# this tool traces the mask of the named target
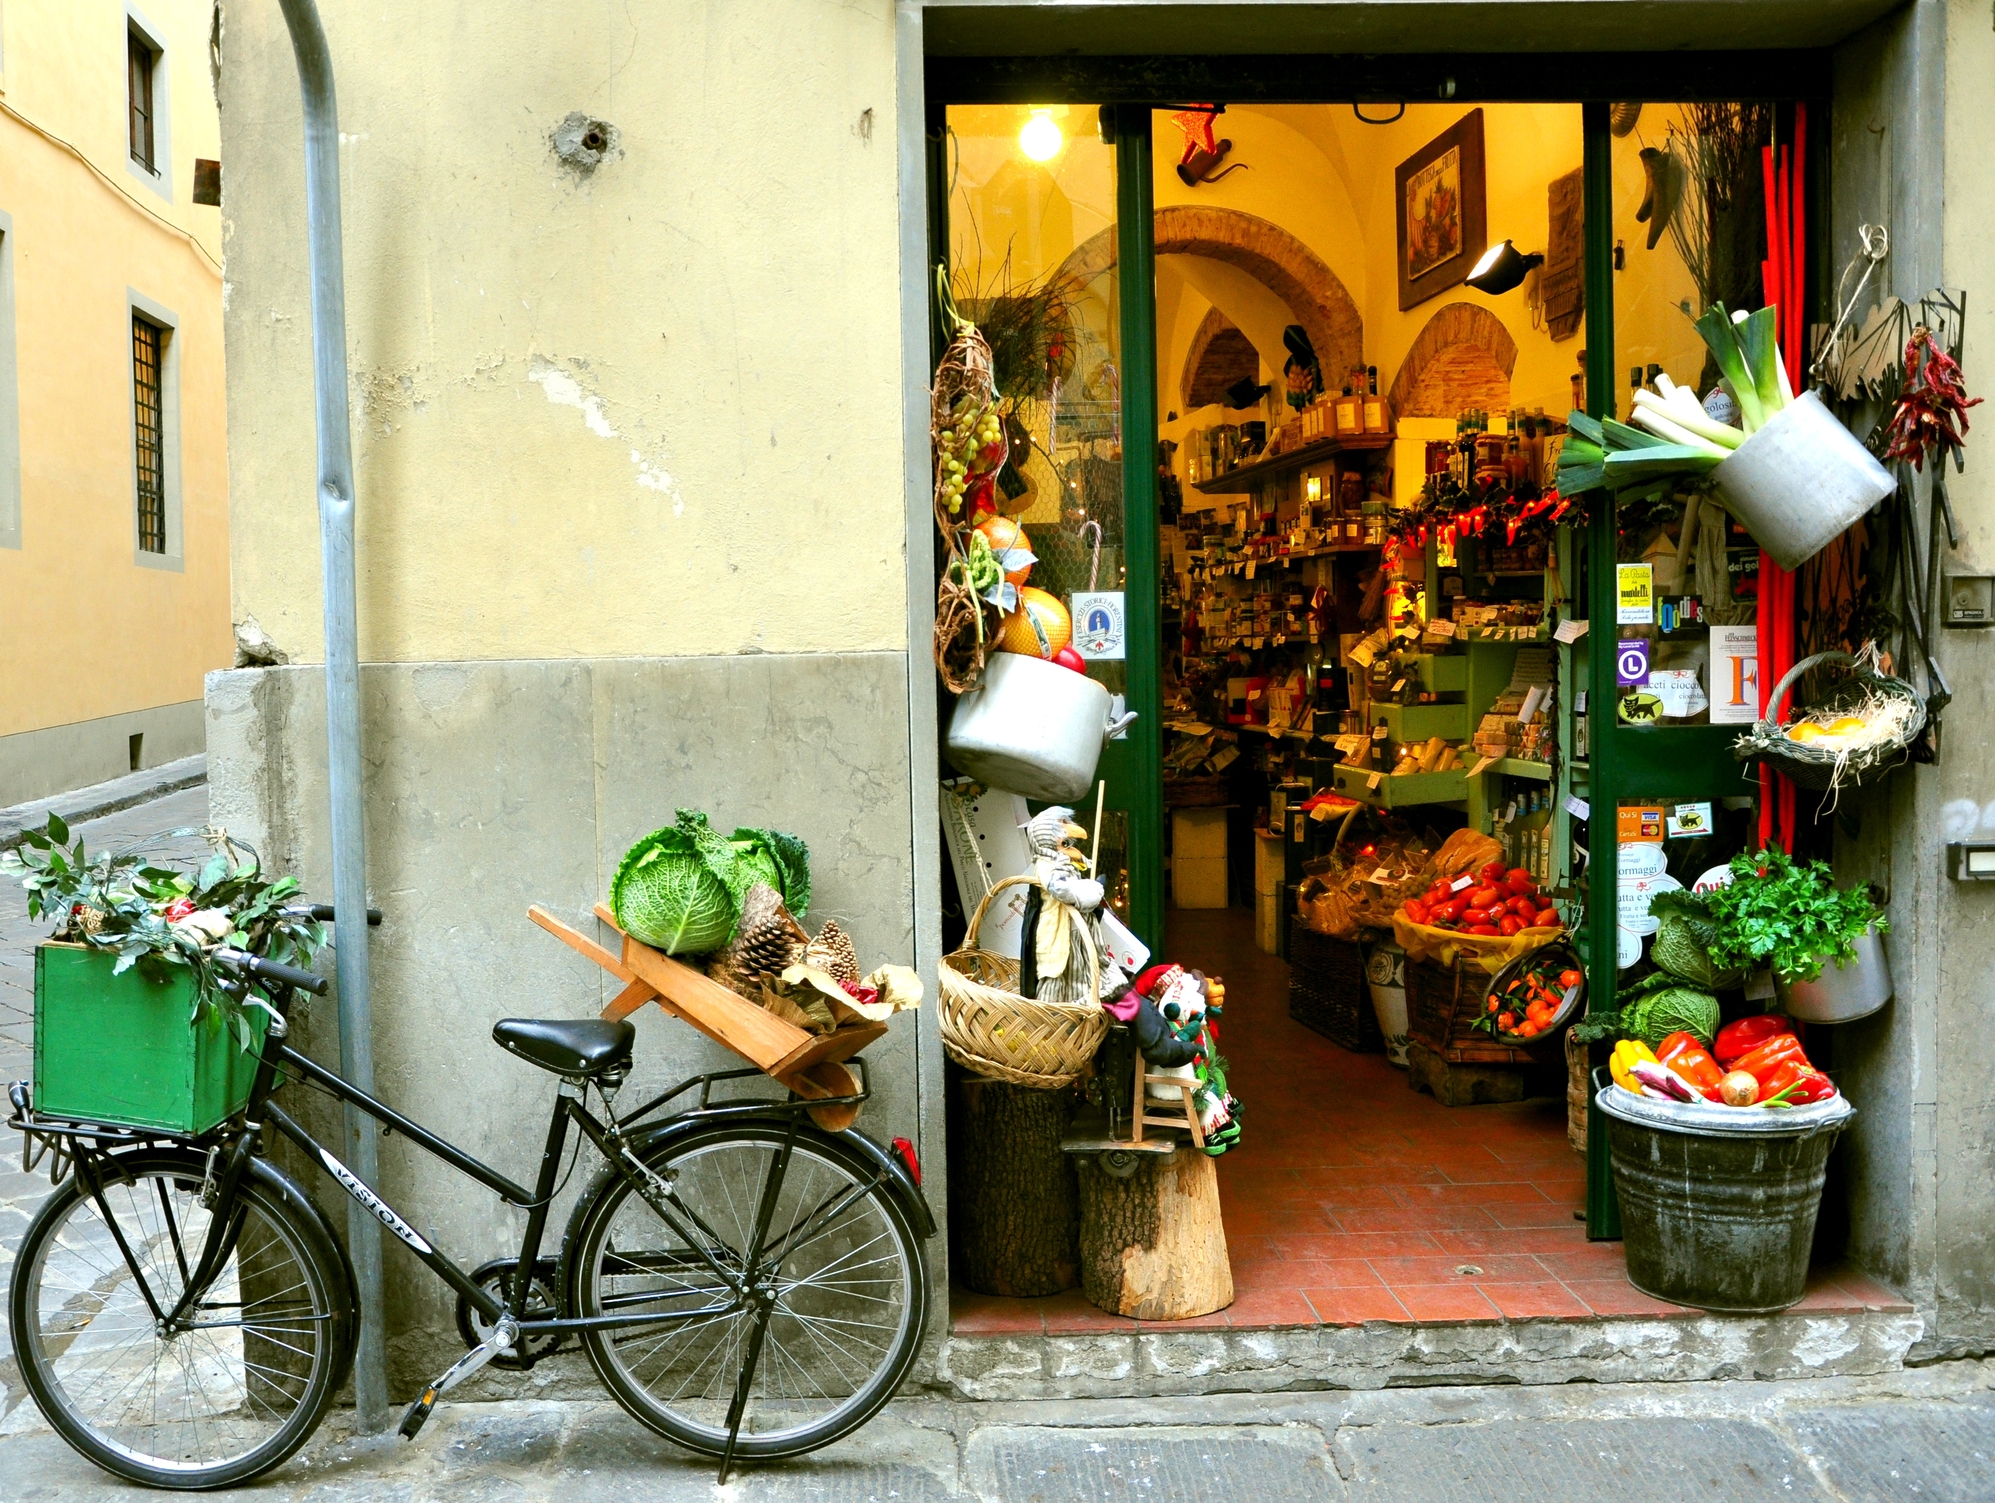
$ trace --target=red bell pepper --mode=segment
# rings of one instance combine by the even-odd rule
[[[1719,1087],[1724,1073],[1694,1035],[1686,1031],[1679,1031],[1664,1037],[1657,1051],[1658,1061],[1673,1070],[1685,1079],[1709,1100],[1721,1100]]]
[[[1769,1083],[1782,1065],[1790,1062],[1804,1068],[1811,1068],[1798,1038],[1789,1032],[1775,1035],[1750,1052],[1735,1060],[1728,1069],[1746,1072],[1761,1084],[1760,1100],[1764,1100],[1769,1092]]]
[[[1722,1027],[1716,1036],[1711,1051],[1717,1063],[1727,1069],[1734,1068],[1737,1061],[1774,1037],[1784,1034],[1791,1036],[1794,1032],[1791,1020],[1775,1014],[1764,1014],[1739,1019]]]
[[[1789,1058],[1780,1062],[1762,1082],[1757,1104],[1772,1106],[1797,1106],[1828,1099],[1836,1094],[1835,1087],[1826,1075],[1799,1059]]]

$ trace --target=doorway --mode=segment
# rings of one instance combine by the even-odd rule
[[[1246,1133],[1221,1164],[1222,1204],[1237,1293],[1224,1324],[1274,1326],[1684,1314],[1627,1285],[1603,1156],[1579,1151],[1565,1059],[1517,1052],[1505,1084],[1474,1100],[1486,1063],[1442,1029],[1422,1091],[1378,1048],[1379,1028],[1310,1026],[1294,914],[1311,877],[1348,872],[1359,849],[1407,866],[1460,830],[1486,835],[1576,931],[1587,899],[1614,908],[1616,875],[1583,868],[1589,802],[1745,798],[1706,718],[1675,727],[1697,745],[1641,746],[1635,782],[1612,783],[1614,728],[1579,707],[1610,705],[1580,640],[1552,641],[1553,620],[1615,620],[1599,599],[1623,547],[1611,508],[1580,527],[1554,503],[1511,526],[1418,525],[1437,486],[1501,478],[1520,504],[1545,491],[1567,409],[1611,410],[1626,370],[1693,380],[1679,305],[1700,295],[1657,207],[1646,153],[1665,149],[1680,107],[1649,105],[1621,132],[1606,106],[1492,101],[1374,112],[1347,103],[1257,104],[1205,109],[981,104],[938,111],[948,270],[959,310],[1013,330],[1060,308],[1072,338],[1014,340],[1018,471],[996,509],[1030,538],[1033,589],[1123,596],[1123,655],[1087,665],[1140,718],[1103,759],[1099,842],[1111,904],[1154,956],[1226,978],[1220,1041]],[[957,1330],[1086,1332],[1104,1318],[1075,1293],[1027,1303],[958,1295]],[[1614,1000],[1614,928],[1579,939],[1600,1007]],[[1826,1272],[1812,1297],[1838,1309],[1856,1298]],[[1467,278],[1510,255],[1520,275]]]

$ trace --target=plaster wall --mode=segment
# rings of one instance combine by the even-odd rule
[[[721,828],[775,826],[800,834],[812,852],[812,928],[833,917],[851,933],[863,966],[907,959],[913,948],[906,663],[899,652],[687,658],[636,657],[366,665],[362,671],[370,903],[386,916],[371,936],[376,1082],[380,1097],[522,1182],[531,1183],[553,1098],[554,1078],[500,1051],[487,1034],[500,1017],[593,1017],[620,987],[610,975],[531,925],[525,909],[537,902],[586,933],[603,933],[591,915],[627,846],[686,806],[708,810]],[[211,816],[317,895],[331,892],[323,673],[310,668],[226,670],[209,676],[207,708]],[[395,1135],[381,1140],[381,1192],[463,1267],[516,1252],[524,1217]],[[440,1372],[457,1342],[448,1290],[399,1249],[386,1254],[392,1389],[398,1395]],[[625,1109],[696,1071],[739,1068],[739,1059],[651,1007],[634,1017],[639,1035]],[[905,1134],[939,1171],[917,1122],[916,1024],[905,1017],[867,1055],[876,1094],[861,1123],[879,1141]],[[336,998],[313,1001],[302,1048],[337,1066]],[[340,1130],[317,1097],[296,1091],[293,1106],[337,1142]],[[343,1224],[337,1193],[310,1169],[301,1176]]]
[[[360,655],[370,661],[897,649],[906,643],[894,15],[888,0],[727,6],[696,0],[394,7],[326,0],[320,6],[340,90],[346,288],[357,473]],[[291,49],[276,5],[229,5],[222,103],[230,178],[228,329],[235,493],[234,612],[255,617],[296,663],[323,659],[299,100]],[[556,156],[553,133],[573,111],[608,124],[612,144],[592,169]]]
[[[1936,647],[1957,694],[1947,716],[1946,755],[1930,782],[1939,813],[1937,834],[1929,823],[1921,831],[1938,935],[1934,1153],[1938,1249],[1935,1268],[1936,1342],[1942,1349],[1984,1351],[1995,1348],[1995,1188],[1986,1169],[1995,1159],[1995,1094],[1971,1064],[1972,1050],[1995,1023],[1995,893],[1984,885],[1956,884],[1940,876],[1940,840],[1995,836],[1995,644],[1985,632],[1940,630]],[[1970,289],[1969,308],[1995,283],[1995,188],[1985,168],[1995,147],[1995,122],[1987,106],[1987,80],[1995,74],[1995,30],[1985,6],[1952,0],[1945,11],[1945,103],[1943,275],[1948,286]],[[1959,550],[1943,554],[1945,571],[1995,574],[1995,470],[1985,456],[1974,457],[1963,475],[1948,474],[1947,485],[1962,531]],[[1983,390],[1995,365],[1995,338],[1984,319],[1969,317],[1963,364]]]
[[[207,63],[211,6],[204,0],[154,0],[143,12],[165,47],[171,150],[163,175],[171,199],[128,173],[126,7],[111,0],[9,0],[0,18],[0,256],[11,264],[11,370],[0,360],[0,395],[18,422],[19,531],[0,514],[0,638],[15,648],[0,656],[0,806],[44,796],[129,771],[127,740],[94,732],[115,719],[171,741],[201,693],[202,673],[229,662],[227,488],[219,213],[191,203],[192,158],[219,156],[219,126]],[[171,359],[177,369],[179,509],[165,556],[138,552],[132,386],[131,294],[174,313]]]

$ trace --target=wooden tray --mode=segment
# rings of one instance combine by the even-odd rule
[[[625,983],[624,990],[601,1011],[604,1019],[621,1020],[650,1002],[737,1054],[806,1101],[857,1094],[857,1081],[842,1063],[888,1032],[886,1022],[852,1023],[826,1035],[813,1034],[752,1003],[704,975],[619,930],[609,909],[598,903],[594,915],[621,936],[621,956],[614,954],[536,905],[528,909],[530,919]],[[857,1104],[813,1108],[810,1115],[827,1132],[850,1128],[859,1113]]]

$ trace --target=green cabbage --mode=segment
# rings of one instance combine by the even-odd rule
[[[1666,974],[1646,978],[1649,983],[1665,983],[1647,991],[1623,1010],[1624,1025],[1631,1036],[1638,1037],[1653,1047],[1671,1032],[1687,1031],[1709,1046],[1720,1024],[1720,1008],[1715,996],[1697,990]]]
[[[794,914],[801,916],[809,904],[808,850],[798,837],[781,832],[741,829],[729,840],[712,829],[704,813],[680,808],[675,824],[638,840],[624,855],[611,885],[611,907],[623,932],[669,954],[704,953],[718,949],[732,938],[746,892],[758,881],[774,887]]]

